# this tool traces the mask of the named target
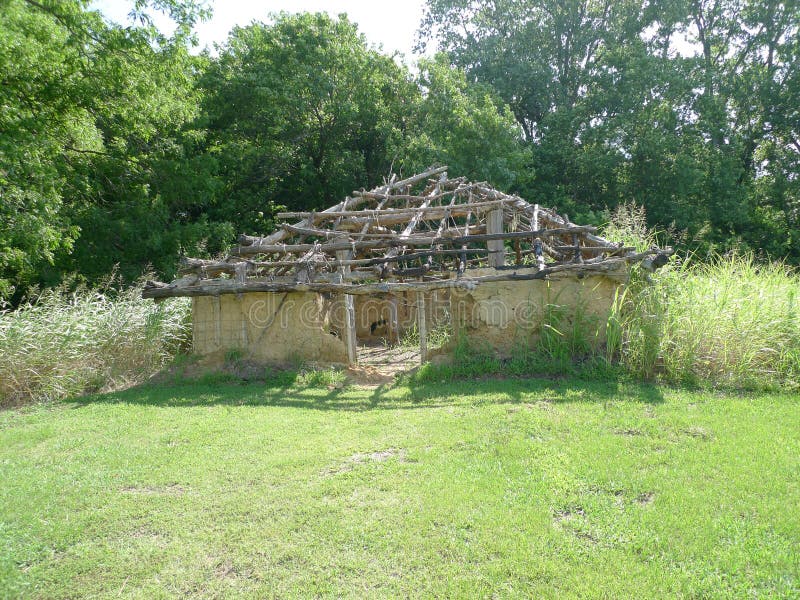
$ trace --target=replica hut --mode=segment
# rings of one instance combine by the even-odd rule
[[[448,178],[445,166],[401,180],[394,178],[372,191],[360,191],[322,212],[287,212],[276,215],[286,222],[264,238],[242,235],[224,260],[183,259],[181,278],[171,283],[148,282],[142,297],[156,299],[183,296],[192,297],[194,352],[214,359],[235,350],[248,359],[260,362],[306,361],[351,364],[358,361],[358,344],[373,339],[398,340],[403,331],[415,328],[419,335],[421,360],[427,360],[427,334],[434,322],[446,315],[459,336],[495,347],[502,355],[538,336],[546,312],[557,306],[567,318],[579,309],[584,322],[605,323],[618,286],[627,280],[630,263],[663,261],[664,253],[656,249],[641,254],[597,236],[595,227],[576,225],[553,211],[496,190],[485,183],[471,183],[462,178]],[[602,340],[605,327],[596,327],[597,340]]]

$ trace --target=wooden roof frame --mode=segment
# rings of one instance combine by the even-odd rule
[[[264,237],[243,235],[223,260],[183,259],[179,278],[170,283],[147,282],[142,297],[157,299],[181,296],[212,296],[253,292],[282,292],[299,291],[338,292],[350,295],[420,291],[450,288],[471,288],[484,282],[528,280],[601,274],[621,279],[627,276],[626,266],[665,253],[656,248],[643,253],[597,236],[595,227],[577,225],[552,210],[499,191],[484,183],[470,183],[464,178],[448,178],[446,166],[433,168],[401,181],[394,176],[383,185],[369,191],[359,190],[323,212],[278,212],[278,219],[289,220]],[[493,274],[475,274],[475,268],[494,267]]]

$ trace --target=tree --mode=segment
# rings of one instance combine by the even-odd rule
[[[611,2],[604,0],[476,0],[428,0],[420,35],[422,45],[436,41],[454,65],[463,67],[471,80],[492,85],[512,108],[532,149],[537,178],[529,193],[572,214],[591,217],[623,200],[635,199],[646,206],[652,223],[662,228],[677,228],[697,250],[742,246],[800,258],[792,224],[797,224],[798,133],[797,54],[800,13],[797,2],[738,0],[672,0]]]
[[[418,83],[422,93],[414,96],[407,133],[396,141],[395,156],[399,157],[398,163],[407,171],[418,171],[434,163],[447,164],[453,173],[475,180],[486,180],[505,189],[515,189],[534,178],[530,166],[530,155],[522,145],[522,132],[509,109],[489,86],[468,83],[463,71],[451,66],[443,54],[434,59],[420,61]]]
[[[416,92],[405,71],[389,57],[369,48],[357,29],[344,15],[335,20],[324,14],[279,14],[272,25],[258,23],[233,30],[217,61],[213,61],[203,80],[210,135],[209,151],[218,161],[233,220],[246,228],[258,231],[268,229],[275,206],[288,205],[297,208],[318,208],[332,204],[358,186],[373,185],[389,172],[391,164],[385,150],[387,138],[396,130],[404,129],[406,103]]]
[[[196,116],[197,97],[193,83],[196,61],[188,55],[191,25],[203,12],[195,0],[136,0],[133,11],[142,24],[131,28],[108,24],[82,0],[1,0],[0,61],[3,82],[0,103],[0,210],[0,295],[8,296],[16,286],[17,296],[34,283],[55,283],[67,272],[76,272],[89,279],[104,276],[118,263],[125,276],[136,277],[154,256],[171,257],[160,265],[166,269],[183,244],[190,246],[208,242],[198,223],[182,224],[176,209],[182,198],[169,197],[162,189],[174,194],[178,184],[164,182],[162,164],[184,159],[186,125]],[[173,37],[166,38],[147,22],[151,9],[167,10],[179,23]]]

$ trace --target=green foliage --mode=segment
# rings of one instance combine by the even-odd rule
[[[324,14],[282,14],[270,26],[260,23],[234,28],[218,59],[212,62],[201,83],[207,92],[204,106],[211,135],[208,151],[219,160],[226,193],[232,201],[233,219],[248,230],[263,231],[270,226],[272,212],[278,204],[295,208],[321,208],[335,203],[355,188],[377,183],[389,173],[390,159],[386,152],[387,137],[404,123],[406,103],[417,93],[405,70],[388,57],[368,47],[364,38],[344,15],[336,20]]]
[[[477,181],[486,180],[499,187],[509,189],[529,182],[534,178],[530,168],[530,153],[521,145],[521,131],[508,107],[498,100],[492,89],[487,86],[468,83],[463,72],[450,66],[442,54],[433,59],[421,61],[418,81],[422,92],[413,108],[407,135],[397,142],[403,146],[396,149],[396,155],[402,157],[400,164],[407,172],[419,172],[432,163],[447,164],[453,172]]]
[[[163,273],[170,275],[177,255],[186,250],[218,250],[222,238],[229,239],[233,228],[227,223],[213,224],[200,207],[215,183],[207,177],[208,165],[191,154],[193,133],[187,126],[198,116],[194,72],[199,62],[188,54],[189,29],[202,11],[195,0],[136,1],[136,11],[144,26],[124,27],[108,24],[78,0],[54,1],[5,0],[1,2],[0,63],[4,75],[0,105],[0,234],[0,296],[21,297],[28,286],[38,283],[54,284],[70,272],[90,281],[103,280],[118,263],[120,273],[128,282],[138,277],[151,262]],[[174,38],[167,39],[146,23],[149,7],[169,11],[180,24]]]
[[[453,327],[447,318],[433,324],[427,332],[426,338],[428,350],[433,351],[444,349],[449,347],[451,343],[453,335]],[[415,321],[411,328],[405,331],[398,344],[403,348],[409,350],[418,350],[420,346],[420,339],[418,325]]]
[[[436,43],[456,66],[465,69],[469,80],[491,85],[510,106],[531,147],[537,180],[523,191],[546,205],[555,205],[578,219],[595,220],[601,212],[631,200],[646,208],[650,224],[680,235],[676,241],[705,255],[733,247],[749,249],[762,255],[800,260],[797,235],[800,140],[796,107],[800,104],[800,58],[796,41],[800,28],[800,12],[795,4],[730,0],[717,2],[631,1],[605,3],[592,0],[498,0],[494,1],[428,0],[421,30],[421,45]]]
[[[0,226],[0,298],[11,294],[16,286],[29,284],[35,278],[42,263],[52,262],[57,251],[70,249],[78,231],[62,213],[62,190],[76,162],[82,161],[81,151],[93,152],[101,145],[98,133],[87,110],[80,104],[84,58],[74,47],[70,47],[70,29],[57,23],[45,12],[33,9],[21,0],[0,1],[0,69],[3,75],[0,90]]]
[[[723,0],[712,3],[570,0],[427,1],[421,42],[437,44],[442,53],[420,62],[416,73],[370,46],[351,21],[322,14],[272,15],[271,21],[234,29],[218,55],[192,56],[193,27],[209,13],[201,0],[135,0],[131,25],[108,24],[82,0],[0,0],[0,298],[17,304],[31,288],[65,280],[99,282],[114,269],[129,283],[151,267],[162,278],[172,278],[180,255],[216,256],[242,231],[262,233],[272,229],[277,208],[318,209],[333,204],[354,189],[376,185],[393,170],[406,175],[435,163],[447,163],[454,173],[489,182],[565,212],[576,221],[597,222],[620,205],[636,203],[667,240],[704,258],[734,248],[765,258],[800,261],[800,134],[797,108],[800,104],[800,13],[794,3]],[[167,12],[179,27],[168,37],[153,27],[153,11]]]

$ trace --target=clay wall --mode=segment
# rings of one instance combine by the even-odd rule
[[[495,348],[500,355],[508,355],[516,349],[535,343],[545,323],[554,324],[567,332],[576,322],[587,340],[600,345],[605,339],[605,327],[619,282],[602,276],[594,276],[581,279],[488,282],[480,284],[473,290],[443,290],[427,294],[426,312],[429,329],[447,322],[473,345]],[[267,363],[295,363],[300,362],[347,363],[347,351],[343,341],[344,305],[340,296],[301,292],[279,293],[253,293],[194,298],[193,303],[193,335],[195,352],[212,360],[222,360],[233,351],[245,359]],[[370,340],[390,339],[390,300],[384,296],[356,296],[355,301],[357,339],[360,343]],[[397,297],[399,329],[401,334],[415,326],[417,318],[416,293],[407,293]],[[493,269],[473,275],[497,273]]]

